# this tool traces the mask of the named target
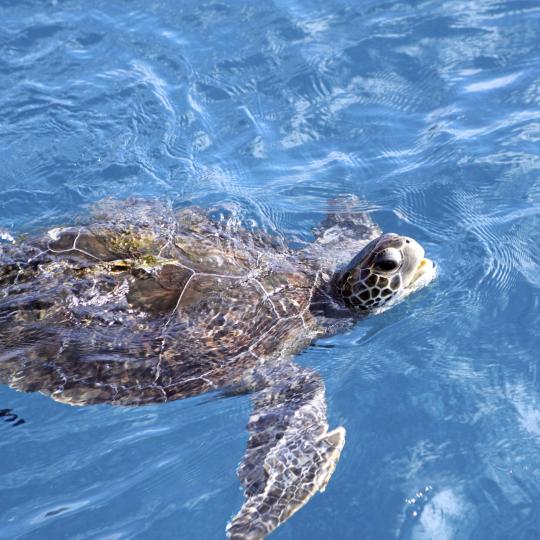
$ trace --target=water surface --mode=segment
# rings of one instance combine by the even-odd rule
[[[362,322],[352,332],[318,342],[297,360],[320,371],[327,385],[330,426],[345,425],[349,438],[326,493],[319,495],[272,536],[277,539],[479,539],[540,537],[540,254],[540,8],[535,1],[276,1],[270,2],[16,1],[0,1],[0,229],[14,236],[73,221],[92,202],[107,196],[165,197],[177,205],[221,205],[235,210],[247,223],[308,242],[330,199],[353,192],[385,230],[415,236],[439,265],[440,277],[430,288],[391,311]],[[247,442],[248,395],[213,401],[204,397],[144,408],[68,407],[38,394],[22,394],[1,386],[0,407],[13,409],[26,423],[15,427],[0,418],[0,539],[117,539],[224,538],[224,525],[241,505],[242,494],[234,472]]]

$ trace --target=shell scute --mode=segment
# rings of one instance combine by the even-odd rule
[[[240,377],[242,373],[268,358],[282,353],[317,325],[308,310],[315,286],[315,272],[307,271],[280,241],[211,221],[204,212],[192,209],[175,212],[167,207],[134,206],[122,209],[105,203],[94,216],[94,222],[79,227],[59,228],[41,238],[32,239],[0,252],[0,276],[5,294],[0,299],[0,332],[1,348],[0,380],[21,389],[38,390],[71,404],[106,402],[132,404],[173,399],[217,388]]]

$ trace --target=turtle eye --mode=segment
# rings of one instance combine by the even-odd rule
[[[384,271],[390,271],[396,269],[399,265],[398,261],[397,261],[393,259],[382,259],[384,260],[377,261],[375,264],[376,268],[377,268]]]
[[[385,272],[389,272],[397,269],[401,265],[402,259],[402,255],[398,249],[392,247],[388,247],[377,254],[374,261],[374,265],[375,269]]]

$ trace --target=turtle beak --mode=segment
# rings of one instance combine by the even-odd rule
[[[418,288],[422,287],[426,285],[433,280],[436,276],[436,265],[430,259],[426,258],[422,258],[419,263],[416,269],[412,279],[409,285],[411,287]]]
[[[421,273],[424,266],[432,262],[430,260],[426,258],[422,258],[417,267],[415,274]]]

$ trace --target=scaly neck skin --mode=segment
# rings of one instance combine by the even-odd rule
[[[347,281],[353,271],[347,265],[337,270],[333,275],[328,286],[332,297],[340,305],[344,308],[350,311],[352,306],[347,302],[346,293],[350,286]],[[357,316],[356,310],[353,310]]]
[[[344,271],[341,269],[330,275],[326,275],[326,279],[322,280],[317,287],[314,292],[310,308],[311,314],[318,320],[320,325],[323,329],[324,334],[328,335],[343,331],[351,327],[362,314],[359,314],[350,309],[345,305],[339,292],[337,282]]]

